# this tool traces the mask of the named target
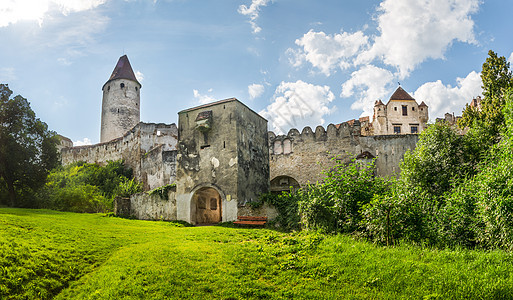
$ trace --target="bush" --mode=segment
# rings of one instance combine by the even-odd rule
[[[115,196],[122,197],[130,197],[130,194],[131,195],[139,193],[143,191],[142,184],[133,178],[131,179],[126,178],[122,178],[120,183],[119,184],[116,189]]]
[[[102,166],[81,162],[73,164],[53,170],[48,176],[46,185],[39,195],[41,207],[65,211],[80,212],[106,212],[112,210],[113,198],[118,195],[125,197],[142,190],[141,184],[133,179],[129,179],[133,171],[125,169],[121,161],[109,162],[106,166]]]
[[[301,197],[299,204],[299,213],[301,217],[301,223],[304,228],[309,229],[321,230],[327,232],[350,233],[354,232],[360,229],[360,223],[362,219],[361,208],[372,200],[374,195],[385,193],[388,189],[388,185],[386,180],[382,178],[374,176],[374,163],[366,164],[354,160],[348,164],[339,163],[331,169],[324,172],[326,176],[323,183],[309,186],[304,190],[305,197]]]
[[[266,193],[261,195],[258,202],[254,202],[250,204],[252,207],[257,208],[260,204],[265,202],[273,206],[277,209],[279,214],[275,221],[279,226],[285,230],[300,230],[300,219],[298,211],[298,204],[304,195],[303,190],[298,190],[296,191],[284,192],[280,194]]]

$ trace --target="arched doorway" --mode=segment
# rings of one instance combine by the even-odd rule
[[[222,210],[222,202],[221,197],[218,191],[211,187],[205,187],[200,189],[195,192],[192,198],[193,211],[193,218],[196,224],[213,224],[221,222]]]
[[[300,186],[298,182],[293,178],[289,176],[278,176],[271,180],[270,187],[271,192],[274,193],[278,194],[284,192],[294,191],[300,188]]]

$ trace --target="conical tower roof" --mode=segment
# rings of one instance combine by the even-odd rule
[[[401,101],[407,100],[411,100],[415,101],[415,99],[411,96],[403,89],[399,86],[389,99],[392,100],[403,100]]]
[[[119,59],[109,79],[105,84],[113,80],[120,79],[125,79],[134,81],[141,85],[136,78],[135,73],[134,73],[129,61],[127,55],[122,55]]]

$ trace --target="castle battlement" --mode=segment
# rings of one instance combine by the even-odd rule
[[[246,204],[258,198],[261,193],[289,191],[324,179],[324,172],[337,165],[349,163],[354,159],[366,164],[375,159],[375,173],[379,176],[392,176],[398,174],[400,162],[405,152],[415,148],[419,133],[424,129],[428,114],[427,107],[424,103],[419,104],[399,86],[386,105],[376,100],[373,118],[365,117],[327,126],[305,127],[300,130],[292,128],[285,135],[267,131],[267,120],[235,98],[231,98],[183,110],[178,113],[178,124],[148,123],[139,122],[140,94],[141,84],[137,81],[127,57],[123,56],[119,60],[111,76],[103,87],[101,133],[100,144],[72,147],[72,141],[61,136],[61,158],[64,165],[80,161],[91,163],[105,164],[109,161],[123,160],[127,166],[133,169],[135,178],[143,182],[145,191],[176,182],[176,189],[169,194],[171,198],[165,201],[147,194],[134,195],[129,202],[118,202],[118,213],[123,211],[141,218],[155,218],[162,216],[169,220],[182,220],[196,224],[208,224],[236,220],[239,215],[256,214],[271,217],[277,213],[269,207],[256,212]]]
[[[176,124],[152,123],[148,123],[140,122],[122,136],[109,141],[96,144],[61,149],[61,161],[64,166],[76,162],[83,161],[89,163],[95,163],[105,165],[109,161],[123,160],[127,166],[133,169],[135,177],[144,183],[146,189],[152,189],[156,187],[174,182],[174,177],[171,179],[170,175],[160,174],[154,174],[154,172],[161,172],[165,169],[154,167],[151,158],[162,161],[162,154],[167,159],[163,162],[174,164],[176,160],[169,158],[169,154],[163,152],[174,151],[176,156],[177,145],[178,141],[178,129]],[[170,174],[174,176],[175,172],[174,171]],[[160,154],[156,154],[156,152],[160,151]],[[147,166],[153,166],[148,169]]]

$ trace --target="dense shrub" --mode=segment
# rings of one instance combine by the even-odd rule
[[[118,195],[123,196],[127,196],[141,191],[141,186],[138,182],[131,178],[132,172],[130,169],[126,169],[121,161],[110,162],[106,166],[102,166],[80,162],[56,169],[49,174],[45,188],[39,195],[41,207],[65,211],[82,212],[104,212],[112,210],[112,202],[114,197]]]
[[[313,185],[309,185],[298,191],[283,194],[273,200],[283,207],[279,211],[285,211],[288,227],[295,227],[290,224],[300,221],[302,228],[318,230],[329,232],[353,232],[358,230],[361,218],[360,211],[361,206],[369,202],[375,194],[383,193],[388,188],[385,179],[374,177],[374,163],[366,164],[355,160],[347,164],[341,163],[324,172],[325,176],[323,182]]]
[[[306,197],[302,197],[299,206],[299,210],[302,226],[307,229],[318,229],[329,232],[351,233],[360,230],[360,223],[362,219],[361,208],[372,200],[374,196],[385,193],[389,188],[386,180],[380,177],[374,176],[374,162],[368,163],[354,160],[349,163],[338,163],[332,168],[324,172],[325,177],[322,183],[310,186],[305,190]]]
[[[257,208],[259,204],[265,202],[273,206],[277,209],[279,214],[275,220],[275,224],[281,228],[285,230],[300,230],[300,220],[298,212],[298,204],[303,197],[305,197],[303,190],[299,190],[295,191],[291,190],[291,191],[279,194],[267,193],[260,196],[259,203],[250,204]]]

